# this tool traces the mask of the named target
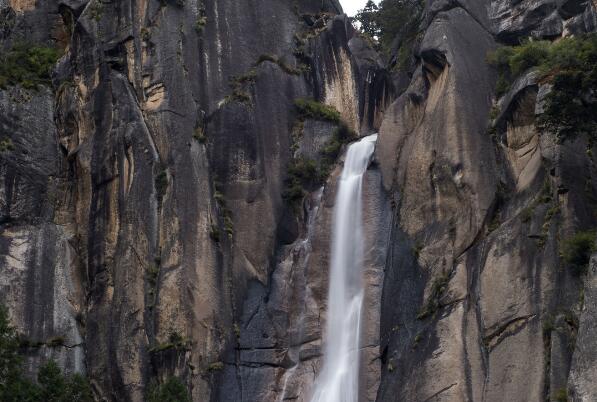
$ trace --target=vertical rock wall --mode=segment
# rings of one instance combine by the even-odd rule
[[[177,375],[191,388],[194,400],[250,400],[260,388],[241,385],[254,377],[265,383],[271,378],[245,370],[247,355],[238,339],[247,340],[250,350],[258,349],[243,315],[263,299],[254,289],[270,289],[279,270],[277,260],[304,229],[303,212],[295,213],[281,198],[288,163],[293,153],[294,99],[310,97],[336,105],[350,126],[372,132],[392,89],[378,59],[362,60],[358,55],[370,51],[344,17],[335,17],[341,10],[336,1],[283,2],[279,1],[160,1],[40,0],[36,2],[0,1],[3,18],[0,45],[5,51],[18,41],[60,47],[64,53],[53,70],[53,87],[27,91],[15,85],[0,91],[1,136],[11,139],[14,147],[1,153],[0,301],[9,307],[12,320],[27,341],[27,366],[31,375],[49,357],[56,359],[67,371],[87,373],[98,399],[142,401],[150,381]],[[282,309],[290,293],[282,289],[275,309]],[[336,126],[330,125],[314,137],[329,138]],[[286,340],[272,333],[272,342],[283,345]],[[279,348],[284,356],[292,354],[288,345]],[[386,101],[378,101],[375,92],[386,93]],[[318,138],[317,153],[326,142]]]
[[[495,76],[484,58],[498,43],[515,44],[529,36],[545,40],[594,30],[595,5],[590,2],[521,1],[446,2],[430,1],[427,6],[423,37],[416,52],[418,63],[407,90],[394,102],[383,120],[378,151],[385,187],[393,195],[395,221],[382,301],[381,329],[383,373],[378,400],[439,401],[532,401],[555,400],[565,392],[572,401],[594,400],[597,392],[578,374],[596,361],[587,337],[593,302],[582,295],[591,290],[590,275],[584,278],[575,275],[560,262],[559,251],[563,241],[577,231],[594,227],[594,175],[592,145],[581,137],[563,144],[556,141],[555,135],[537,128],[537,116],[541,111],[541,101],[549,89],[530,72],[513,83],[509,93],[497,100],[493,92]],[[579,338],[578,318],[583,322]],[[489,111],[496,115],[492,123]]]

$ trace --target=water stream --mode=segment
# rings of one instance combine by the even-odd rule
[[[339,180],[333,218],[331,260],[327,320],[324,345],[323,367],[317,379],[311,402],[357,402],[359,395],[359,351],[361,315],[364,294],[363,283],[363,247],[362,212],[362,181],[375,147],[377,135],[372,135],[362,139],[349,147],[341,176]]]

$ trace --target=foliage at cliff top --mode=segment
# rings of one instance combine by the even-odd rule
[[[28,89],[36,89],[40,86],[45,85],[51,85],[51,72],[54,65],[60,56],[60,52],[57,48],[29,44],[24,42],[16,44],[9,50],[0,55],[0,88],[4,89],[10,86],[19,84]]]
[[[511,82],[530,69],[535,69],[540,75],[540,82],[553,84],[552,90],[546,99],[545,109],[539,121],[539,125],[556,133],[560,139],[567,139],[579,133],[597,134],[597,103],[595,97],[597,90],[597,33],[581,36],[561,39],[555,42],[543,41],[528,41],[518,46],[503,46],[488,55],[488,62],[496,67],[498,74],[496,93],[500,96],[507,91]]]
[[[397,63],[398,67],[402,67],[405,63],[411,54],[419,32],[425,6],[423,0],[382,0],[377,6],[373,1],[369,0],[365,7],[356,14],[355,19],[360,25],[360,29],[365,35],[373,40],[378,45],[379,49],[388,55],[394,50],[392,45],[396,42],[397,48]]]
[[[7,310],[0,305],[0,401],[13,402],[19,401],[34,402],[68,402],[73,401],[84,402],[93,401],[92,391],[87,380],[80,375],[76,374],[70,377],[63,376],[60,369],[55,362],[51,360],[39,369],[37,383],[28,380],[23,373],[21,356],[19,355],[20,343],[16,330],[9,323]]]

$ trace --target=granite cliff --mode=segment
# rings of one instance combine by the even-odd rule
[[[387,61],[355,30],[336,0],[120,0],[0,0],[0,60],[46,55],[45,48],[58,49],[47,80],[13,74],[0,83],[0,298],[22,338],[26,372],[33,377],[42,363],[54,358],[66,373],[83,373],[90,381],[96,400],[143,401],[150,384],[180,378],[194,401],[307,401],[321,363],[322,331],[326,313],[331,223],[337,179],[346,142],[379,131],[376,153],[364,180],[365,294],[360,393],[362,401],[592,401],[596,399],[597,258],[581,273],[569,269],[560,254],[568,239],[595,228],[597,179],[592,135],[578,135],[564,141],[539,122],[554,84],[530,68],[511,78],[505,91],[497,91],[498,73],[487,57],[500,46],[520,44],[528,38],[550,41],[597,31],[597,3],[593,0],[426,0],[416,42],[401,61],[399,37]]]

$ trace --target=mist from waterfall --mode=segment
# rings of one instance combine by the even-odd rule
[[[364,293],[363,284],[363,244],[364,240],[362,226],[362,180],[374,151],[377,134],[363,138],[349,147],[341,176],[338,183],[336,201],[334,209],[327,321],[324,343],[323,367],[317,379],[311,402],[357,402],[359,394],[359,368],[361,317]]]

